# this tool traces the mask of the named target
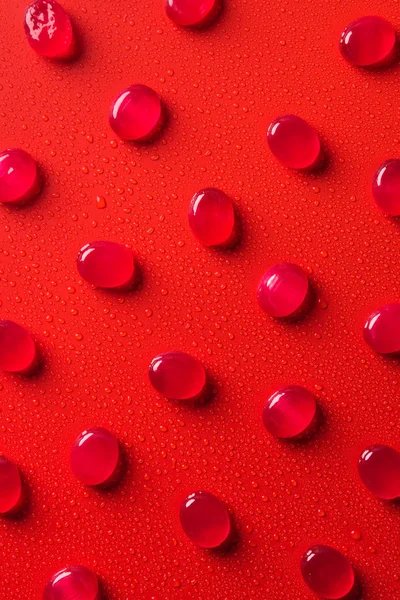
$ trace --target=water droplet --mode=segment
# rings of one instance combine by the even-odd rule
[[[338,600],[343,598],[352,591],[355,583],[355,577],[353,568],[349,560],[342,553],[335,549],[324,545],[315,545],[307,550],[301,560],[300,566],[303,579],[311,590],[318,595],[330,600]]]
[[[305,306],[309,291],[309,280],[307,274],[298,266],[292,263],[279,263],[267,271],[262,277],[258,287],[258,300],[261,307],[269,316],[279,318],[293,316],[300,311]]]
[[[53,0],[36,0],[27,7],[25,14],[25,32],[30,45],[39,55],[51,58],[63,59],[72,57],[75,52],[75,42],[74,35],[70,19],[62,6]]]
[[[152,360],[149,369],[149,375],[150,381],[154,388],[161,394],[169,399],[178,400],[189,400],[197,398],[203,393],[206,385],[206,375],[205,370],[201,362],[197,359],[183,352],[177,351],[171,351],[159,355]]]
[[[207,548],[215,548],[220,546],[228,539],[231,529],[231,524],[229,514],[225,505],[214,495],[206,491],[199,491],[189,495],[182,503],[180,509],[180,520],[183,530],[193,543],[200,547]]]
[[[271,151],[278,160],[287,167],[295,169],[304,169],[312,167],[318,163],[321,156],[321,146],[319,136],[312,126],[298,116],[289,114],[277,118],[269,126],[267,134],[267,140]]]
[[[110,124],[115,133],[123,140],[140,141],[146,141],[153,138],[160,130],[164,122],[164,109],[161,100],[154,90],[142,84],[137,84],[129,87],[120,93],[114,101],[111,107],[109,116]]]
[[[136,275],[135,261],[132,251],[125,246],[116,242],[104,241],[97,241],[85,245],[80,251],[77,260],[78,271],[82,278],[92,285],[102,288],[126,288],[133,285]]]
[[[344,30],[341,37],[340,44],[341,53],[347,61],[356,66],[375,66],[390,60],[394,53],[396,42],[396,34],[393,26],[390,22],[383,18],[378,16],[364,16],[349,24]]]
[[[29,332],[23,327],[13,321],[5,320],[0,320],[0,368],[5,371],[22,373],[31,371],[35,366],[37,359],[36,345]]]
[[[300,386],[288,386],[273,393],[264,406],[263,415],[263,421],[266,428],[273,436],[280,438],[291,438],[303,435],[308,432],[316,418],[317,404],[314,396],[306,389]]]
[[[26,152],[20,149],[8,149],[0,153],[0,202],[7,203],[26,203],[38,194],[40,190],[40,181],[36,163],[32,157]]]
[[[193,197],[190,203],[188,216],[190,228],[198,241],[203,244],[209,246],[225,246],[229,245],[233,242],[235,230],[235,216],[233,204],[231,200],[225,193],[218,189],[212,188],[209,188],[198,191]]]
[[[360,477],[364,484],[369,490],[373,494],[379,498],[387,500],[391,500],[400,497],[400,455],[397,451],[390,447],[385,445],[375,445],[364,450],[359,459],[358,468]]]

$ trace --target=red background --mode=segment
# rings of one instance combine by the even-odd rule
[[[358,453],[370,443],[386,443],[400,449],[399,364],[374,355],[362,340],[363,319],[382,303],[399,300],[399,224],[377,211],[370,196],[371,175],[383,159],[399,156],[399,65],[383,71],[356,70],[343,61],[337,47],[342,27],[363,14],[380,14],[397,24],[399,5],[395,0],[293,0],[228,2],[216,26],[201,32],[178,30],[166,19],[161,0],[64,0],[83,42],[83,54],[72,64],[53,63],[38,57],[27,45],[21,23],[25,2],[0,0],[0,146],[25,148],[40,162],[45,178],[45,190],[33,205],[18,210],[0,207],[1,317],[15,320],[31,329],[44,355],[45,368],[32,379],[1,375],[0,450],[18,463],[29,485],[31,504],[25,519],[0,522],[0,597],[5,600],[39,599],[50,574],[72,563],[86,564],[99,574],[111,599],[311,600],[298,569],[300,555],[311,543],[329,543],[347,554],[361,576],[364,600],[392,600],[400,597],[398,542],[400,530],[400,508],[375,499],[360,483],[356,469]],[[69,449],[77,434],[89,426],[105,426],[118,435],[128,455],[129,471],[118,489],[104,493],[83,489],[68,470]],[[317,288],[318,303],[305,320],[288,326],[272,321],[258,309],[255,292],[261,273],[280,260],[293,260],[308,270]],[[272,440],[261,424],[261,410],[268,393],[281,384],[303,384],[317,394],[325,415],[323,427],[312,440],[297,446]],[[147,379],[147,366],[153,356],[168,349],[184,349],[203,360],[218,390],[210,404],[194,409],[168,402],[153,391]],[[107,122],[108,107],[118,91],[135,82],[147,83],[161,95],[169,109],[169,124],[155,144],[139,148],[116,140]],[[186,493],[203,488],[219,495],[233,511],[239,533],[238,547],[226,555],[199,550],[183,535],[177,520],[177,506]],[[115,294],[93,290],[78,277],[75,260],[79,247],[95,239],[109,239],[132,245],[143,267],[143,287],[131,293]],[[329,155],[329,165],[315,176],[294,173],[278,165],[266,146],[265,133],[271,119],[291,111],[311,121],[322,136]],[[233,197],[243,224],[242,244],[233,251],[215,251],[198,246],[187,226],[187,205],[193,193],[204,186],[220,187]],[[96,196],[104,196],[107,207],[98,209]],[[359,531],[363,539],[354,541],[351,531]]]

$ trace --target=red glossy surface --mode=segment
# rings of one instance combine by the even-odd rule
[[[115,481],[120,463],[120,452],[118,440],[112,433],[103,428],[91,428],[81,433],[75,441],[72,447],[70,457],[70,464],[73,475],[82,483],[89,486],[105,486]]]
[[[331,547],[324,545],[315,545],[308,549],[302,558],[300,566],[302,575],[304,580],[310,589],[321,597],[331,600],[337,600],[345,598],[352,590],[355,581],[354,570],[349,560],[339,551]]]
[[[29,371],[34,365],[36,361],[36,346],[29,332],[22,326],[12,321],[0,319],[0,369],[6,371],[20,373]]]
[[[106,241],[96,241],[87,244],[81,248],[77,260],[77,265],[80,276],[93,286],[110,289],[117,288],[121,288],[133,284],[135,277],[135,262],[133,252],[125,246],[116,242]]]
[[[397,451],[390,447],[385,445],[375,445],[368,448],[363,451],[359,459],[358,468],[360,477],[365,486],[369,489],[370,492],[379,498],[387,500],[392,500],[400,497],[400,455]]]
[[[392,216],[400,216],[400,159],[389,159],[380,165],[374,175],[372,185],[373,196],[378,207],[384,212]]]
[[[194,357],[186,353],[179,351],[171,351],[156,356],[152,361],[149,368],[149,376],[152,386],[161,394],[170,399],[177,400],[190,400],[199,397],[203,392],[206,385],[206,373],[204,367],[200,361]]]
[[[228,539],[231,529],[231,524],[228,510],[221,500],[214,495],[206,491],[199,491],[189,495],[186,499],[182,501],[180,509],[180,519],[181,525],[185,533],[193,543],[200,547],[209,549],[221,546]]]
[[[279,263],[267,271],[263,276],[258,286],[257,294],[260,307],[270,316],[279,318],[292,316],[298,312],[304,304],[309,292],[309,282],[307,274],[297,265],[290,263]]]
[[[53,575],[44,590],[43,596],[43,600],[100,600],[99,582],[97,576],[90,570],[83,566],[72,566],[62,570]]]
[[[165,10],[167,15],[176,25],[186,27],[202,27],[212,22],[218,14],[221,6],[221,0],[165,0]]]
[[[279,161],[284,165],[293,169],[305,169],[313,167],[319,160],[321,152],[321,147],[319,137],[314,128],[307,122],[299,116],[291,114],[287,114],[274,119],[269,126],[267,134],[267,139],[270,150]]]
[[[375,311],[368,317],[363,329],[364,338],[368,345],[376,352],[383,354],[394,354],[400,352],[400,303],[392,303],[381,307]]]
[[[135,84],[120,92],[113,102],[110,110],[109,117],[110,124],[115,133],[123,140],[138,141],[146,141],[152,139],[161,128],[164,120],[162,103],[160,98],[154,90],[145,85],[139,84]]]
[[[233,204],[230,198],[221,190],[214,188],[206,188],[196,193],[190,202],[188,218],[190,227],[194,235],[199,242],[207,246],[223,246],[228,244],[233,241],[235,229],[235,217]]]
[[[300,386],[288,386],[278,390],[272,394],[265,404],[263,411],[263,423],[267,430],[274,436],[280,438],[292,438],[305,433],[309,428],[315,419],[316,415],[317,406],[315,398],[308,390]]]
[[[22,493],[22,487],[20,474],[16,465],[3,456],[0,459],[0,514],[6,514],[15,511],[21,505]]]
[[[25,203],[34,197],[39,191],[39,178],[36,164],[33,158],[25,151],[17,148],[4,150],[0,155],[0,202],[14,204]]]
[[[50,58],[68,58],[73,55],[75,48],[74,35],[70,19],[63,7],[59,3],[54,0],[34,0],[26,9],[24,23],[26,36],[30,45],[39,55]]]
[[[364,16],[349,24],[343,31],[340,41],[340,49],[344,58],[355,66],[374,66],[384,62],[393,55],[396,42],[396,35],[394,27],[388,20],[378,16]]]

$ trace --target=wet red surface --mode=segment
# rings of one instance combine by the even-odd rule
[[[362,339],[364,321],[376,308],[399,300],[399,223],[376,208],[371,191],[372,175],[385,159],[399,157],[399,116],[397,86],[400,64],[379,71],[354,68],[341,57],[338,44],[343,27],[363,14],[378,14],[397,24],[398,5],[388,0],[303,2],[280,0],[276,3],[228,2],[214,26],[202,31],[179,30],[165,15],[163,1],[64,0],[81,44],[81,54],[70,64],[40,58],[28,45],[23,28],[24,2],[0,0],[0,147],[22,147],[37,160],[44,178],[44,190],[34,203],[21,208],[0,206],[0,316],[26,326],[38,343],[43,367],[31,378],[2,374],[0,395],[1,451],[20,468],[30,500],[21,519],[0,521],[0,597],[5,600],[38,599],[52,574],[70,565],[85,565],[99,576],[109,599],[311,600],[314,596],[303,583],[299,567],[301,555],[313,544],[332,545],[351,560],[363,587],[363,600],[392,600],[400,596],[398,553],[400,529],[400,508],[375,498],[359,481],[357,459],[364,448],[381,443],[400,450],[399,362],[376,355]],[[78,434],[89,427],[107,427],[120,441],[128,463],[119,487],[106,491],[85,489],[69,470],[69,451]],[[108,124],[108,109],[119,91],[136,82],[148,85],[164,99],[169,119],[156,141],[141,147],[119,141]],[[316,303],[301,321],[280,323],[263,314],[255,297],[258,281],[269,267],[285,260],[304,267],[315,287]],[[189,406],[168,401],[152,389],[146,372],[153,356],[173,348],[201,359],[214,386],[211,400],[203,405]],[[319,429],[307,442],[285,443],[272,438],[262,425],[262,407],[272,392],[285,385],[302,385],[315,394],[324,415]],[[83,244],[100,239],[130,245],[138,258],[143,279],[131,292],[92,290],[78,275],[75,258]],[[241,242],[229,251],[201,247],[188,228],[187,207],[195,191],[215,186],[231,196],[241,222]],[[209,552],[195,547],[180,528],[180,501],[197,490],[211,491],[230,508],[237,537],[229,552]],[[328,159],[315,174],[289,171],[274,158],[265,142],[268,125],[276,116],[294,112],[315,126]]]

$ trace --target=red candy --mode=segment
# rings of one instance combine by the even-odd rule
[[[376,16],[364,16],[349,24],[343,31],[340,42],[340,49],[343,56],[347,61],[356,66],[376,66],[389,60],[393,55],[396,43],[396,34],[393,25],[384,18]]]
[[[270,124],[267,134],[267,140],[271,151],[278,160],[284,165],[293,169],[305,169],[315,166],[319,161],[321,154],[321,146],[319,137],[315,129],[304,120],[296,115],[289,114],[277,118]]]
[[[315,398],[307,389],[299,386],[288,386],[277,391],[270,397],[265,405],[263,412],[263,421],[266,428],[273,436],[280,438],[292,438],[300,435],[306,433],[315,419],[316,415],[317,406]]]
[[[290,263],[280,263],[268,270],[262,277],[258,287],[258,300],[261,307],[269,316],[279,318],[293,316],[301,310],[304,305],[309,293],[309,280],[307,274],[297,265]]]
[[[90,428],[80,434],[74,443],[71,451],[70,460],[71,469],[75,477],[83,484],[89,486],[106,486],[115,482],[118,478],[120,463],[120,450],[117,438],[107,430],[103,428]]]
[[[206,372],[201,362],[195,358],[183,352],[177,351],[171,351],[159,355],[152,360],[149,369],[149,375],[150,381],[154,388],[161,394],[170,399],[177,400],[190,400],[199,397],[204,391],[206,384]]]
[[[202,27],[211,23],[219,13],[221,6],[220,0],[165,0],[165,9],[167,15],[176,25],[186,27]]]
[[[121,139],[140,142],[152,139],[161,128],[164,121],[164,113],[162,103],[159,97],[154,90],[145,85],[137,84],[129,87],[120,93],[111,106],[109,117],[110,125],[114,131]]]
[[[359,459],[358,469],[360,477],[364,484],[372,494],[379,498],[387,500],[392,500],[400,497],[400,455],[397,451],[386,445],[376,445],[368,448],[363,452]]]
[[[126,288],[132,285],[135,280],[136,272],[134,256],[131,250],[119,243],[107,241],[96,241],[86,244],[80,251],[77,260],[78,271],[82,278],[92,285],[97,287],[106,289],[119,288]]]
[[[390,159],[381,164],[374,175],[372,187],[373,196],[378,207],[384,212],[392,216],[400,216],[400,159]]]
[[[20,507],[22,500],[22,485],[19,471],[16,465],[4,457],[0,457],[0,514],[6,515],[15,511]]]
[[[300,567],[303,578],[305,582],[312,591],[322,597],[331,600],[338,600],[343,598],[352,591],[355,581],[355,577],[353,568],[349,560],[341,553],[337,550],[328,546],[322,545],[316,545],[308,549],[301,559]]]
[[[26,152],[20,149],[8,149],[0,153],[0,202],[4,203],[15,204],[25,203],[37,195],[40,190],[40,185],[38,172],[36,163],[32,157]]]
[[[230,198],[223,191],[213,188],[208,188],[199,191],[193,197],[190,204],[188,217],[190,227],[194,235],[199,242],[207,246],[223,246],[228,245],[233,242],[235,229],[235,216],[233,204]]]
[[[74,566],[63,569],[52,576],[49,582],[46,586],[43,595],[43,600],[100,600],[100,595],[99,582],[97,576],[87,568],[83,566]]]
[[[11,372],[21,373],[30,371],[36,362],[36,346],[29,332],[24,328],[13,321],[5,320],[0,320],[0,369]]]
[[[36,0],[27,7],[25,14],[25,32],[30,45],[38,54],[45,57],[62,59],[69,58],[75,53],[75,44],[74,35],[70,19],[62,6],[53,0]]]
[[[368,345],[376,352],[383,354],[392,354],[400,352],[400,303],[392,303],[381,307],[369,316],[364,326],[364,338]]]
[[[188,496],[182,503],[180,509],[180,520],[183,530],[193,543],[202,548],[215,548],[220,546],[228,539],[231,529],[231,524],[229,514],[227,508],[217,497],[210,493],[205,491],[198,491]]]

